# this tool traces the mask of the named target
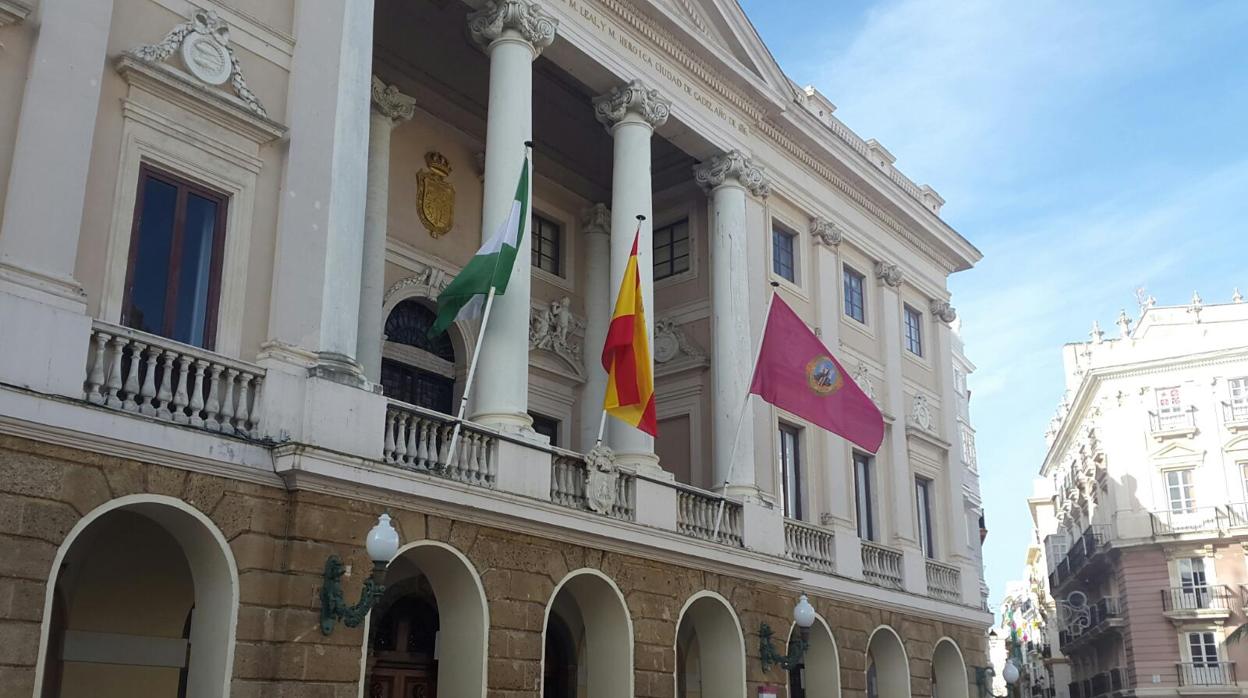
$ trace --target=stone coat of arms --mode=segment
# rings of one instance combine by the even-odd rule
[[[609,514],[616,503],[617,493],[616,483],[617,479],[614,455],[608,447],[599,444],[588,454],[586,459],[587,471],[585,493],[587,505],[591,510],[600,514]]]
[[[425,157],[427,168],[417,172],[419,218],[435,239],[451,231],[454,221],[454,186],[447,180],[452,168],[448,159],[440,153],[431,150]]]

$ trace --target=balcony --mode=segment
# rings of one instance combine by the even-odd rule
[[[1059,632],[1059,645],[1063,653],[1068,654],[1078,651],[1082,647],[1094,642],[1109,630],[1122,627],[1124,623],[1117,598],[1105,597],[1084,608],[1073,609],[1070,613],[1074,616],[1067,626]]]
[[[828,573],[835,573],[835,540],[833,532],[824,528],[793,519],[786,519],[784,523],[785,529],[785,556],[810,569]]]
[[[1197,537],[1209,534],[1222,536],[1235,529],[1248,528],[1248,503],[1234,503],[1225,505],[1191,508],[1186,510],[1150,512],[1152,532],[1155,537],[1166,536],[1182,536],[1187,535]]]
[[[1126,673],[1122,670],[1116,668],[1108,671],[1099,673],[1089,678],[1069,683],[1068,688],[1070,698],[1097,698],[1110,695],[1116,692],[1124,690],[1125,686],[1124,679]]]
[[[1078,576],[1090,563],[1099,562],[1103,555],[1112,547],[1112,531],[1109,525],[1094,524],[1085,529],[1081,535],[1074,539],[1065,555],[1055,566],[1049,577],[1050,589],[1056,592]]]
[[[903,581],[903,553],[899,550],[877,543],[864,540],[861,543],[861,551],[864,579],[878,586],[900,590],[904,588]]]
[[[1234,432],[1248,430],[1248,401],[1242,401],[1222,403],[1222,409],[1223,423],[1229,431]]]
[[[1168,588],[1161,590],[1163,612],[1166,618],[1177,621],[1190,620],[1225,620],[1231,615],[1239,601],[1228,586],[1221,585]]]
[[[960,570],[956,567],[928,559],[926,563],[926,579],[928,595],[932,597],[956,603],[961,598],[961,587]]]
[[[1180,687],[1235,687],[1237,682],[1234,662],[1181,662],[1176,664]]]
[[[1197,430],[1195,416],[1195,408],[1190,408],[1182,412],[1161,414],[1153,411],[1149,411],[1149,423],[1150,433],[1154,439],[1159,440],[1193,435]]]

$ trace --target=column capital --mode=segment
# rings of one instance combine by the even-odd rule
[[[498,40],[509,37],[521,39],[531,46],[535,57],[553,42],[558,26],[558,21],[543,10],[539,3],[516,0],[488,0],[482,8],[469,14],[467,20],[470,37],[481,49],[486,51]]]
[[[613,88],[608,92],[592,99],[596,118],[609,129],[623,121],[631,114],[653,128],[663,125],[670,115],[670,101],[662,97],[657,90],[647,88],[641,80],[632,80],[628,84]]]
[[[611,229],[611,212],[608,206],[602,203],[596,203],[586,208],[582,213],[581,220],[582,231],[587,234],[609,234]]]
[[[934,317],[946,324],[952,324],[957,318],[956,310],[948,301],[942,300],[933,300],[930,305],[931,311]]]
[[[832,248],[837,247],[843,241],[844,237],[842,228],[835,223],[827,219],[817,217],[811,219],[810,230],[812,240],[815,245],[820,245]]]
[[[716,155],[706,162],[695,165],[693,169],[695,181],[708,192],[723,185],[735,182],[756,196],[765,197],[770,193],[770,186],[764,169],[753,164],[751,160],[738,150],[734,150]]]
[[[879,281],[887,286],[895,288],[900,286],[903,280],[904,275],[901,269],[898,265],[891,263],[880,261],[875,264],[875,273]]]
[[[405,121],[413,118],[416,99],[403,93],[393,84],[387,84],[374,74],[372,78],[371,95],[371,102],[373,111],[387,118],[392,122]]]

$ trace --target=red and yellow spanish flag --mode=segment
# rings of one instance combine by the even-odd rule
[[[604,410],[613,416],[653,436],[657,436],[657,423],[655,407],[651,357],[638,268],[638,254],[639,226],[623,277],[602,355],[602,364],[608,375],[604,404]]]

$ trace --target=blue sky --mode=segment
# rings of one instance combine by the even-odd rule
[[[896,165],[916,182],[930,184],[948,200],[942,216],[986,254],[979,266],[950,279],[969,355],[979,368],[970,380],[989,533],[985,553],[993,604],[999,601],[1006,581],[1019,578],[1031,524],[1024,501],[1045,451],[1043,432],[1063,390],[1060,345],[1086,339],[1093,319],[1109,330],[1121,307],[1134,312],[1134,289],[1143,285],[1163,304],[1184,304],[1197,289],[1206,303],[1228,302],[1234,286],[1248,292],[1248,2],[1129,0],[1003,2],[999,0],[740,0],[786,73],[801,85],[813,84],[838,106],[836,115],[864,138],[876,138],[897,157]]]

